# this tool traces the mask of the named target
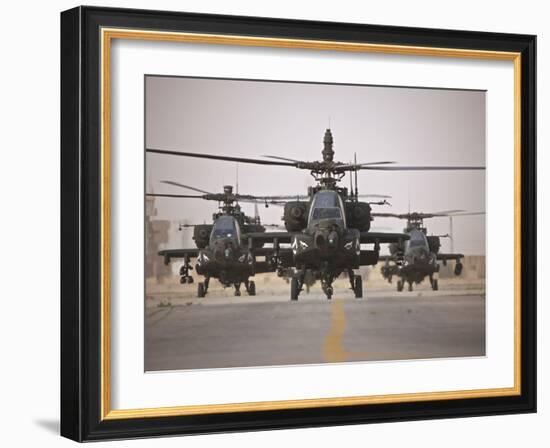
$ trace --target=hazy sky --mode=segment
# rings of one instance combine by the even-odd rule
[[[359,86],[161,77],[147,76],[146,81],[146,145],[153,148],[259,158],[263,155],[274,155],[304,160],[320,160],[324,131],[330,125],[334,139],[335,161],[351,162],[356,152],[358,162],[394,161],[404,165],[485,165],[485,92],[370,86]],[[433,212],[450,209],[485,211],[485,172],[389,172],[363,171],[358,173],[360,193],[389,194],[392,207],[373,206],[374,211],[402,213],[407,211],[410,197],[411,211]],[[219,192],[224,184],[235,184],[236,164],[227,162],[148,154],[146,160],[147,189],[159,193],[186,193],[183,189],[161,184],[159,180],[170,180],[192,185],[208,191]],[[239,164],[239,192],[243,194],[306,194],[307,186],[315,184],[308,172],[290,167],[267,167]],[[218,203],[200,200],[157,198],[157,218],[193,222],[209,222]],[[485,216],[454,218],[454,250],[469,254],[485,254]],[[282,208],[261,206],[260,213],[264,223],[281,223]],[[372,229],[401,231],[405,223],[398,220],[376,218]],[[426,221],[429,233],[440,234],[449,232],[449,221],[446,217]],[[243,204],[243,209],[253,215],[253,205]],[[443,241],[443,251],[449,251],[449,242]],[[350,186],[347,176],[342,185]]]

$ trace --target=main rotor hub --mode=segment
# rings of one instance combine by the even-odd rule
[[[333,146],[333,137],[330,129],[326,129],[323,142],[324,142],[324,147],[322,153],[324,162],[333,162],[334,153]]]
[[[422,231],[426,234],[426,229],[423,224],[423,218],[416,213],[413,213],[408,216],[407,220],[407,224],[406,231],[409,232],[413,229],[417,229]]]

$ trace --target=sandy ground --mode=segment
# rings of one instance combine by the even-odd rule
[[[171,302],[175,304],[182,299],[195,299],[197,295],[197,283],[204,280],[201,276],[194,276],[194,284],[180,284],[178,275],[173,275],[159,283],[152,279],[148,279],[146,286],[146,307],[157,306],[159,299],[167,303]],[[273,273],[255,275],[252,279],[255,283],[258,296],[271,296],[290,295],[290,285],[287,279],[279,278]],[[445,294],[449,291],[469,291],[473,293],[483,293],[485,286],[484,279],[473,279],[453,276],[449,278],[439,278],[439,293]],[[363,280],[363,291],[371,293],[393,294],[396,290],[396,278],[390,283],[382,278],[378,273],[361,272]],[[211,279],[209,287],[208,297],[223,297],[232,298],[234,288],[224,288],[217,280]],[[349,291],[350,284],[346,276],[338,279],[334,282],[335,296]],[[432,291],[428,279],[414,287],[414,292],[425,292]],[[321,294],[320,282],[317,281],[311,288],[311,294]],[[243,285],[241,286],[242,294],[246,296]]]

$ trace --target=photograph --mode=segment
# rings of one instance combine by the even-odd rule
[[[144,368],[145,372],[475,357],[486,356],[486,90],[302,82],[281,80],[211,78],[145,74],[144,85],[145,231]]]

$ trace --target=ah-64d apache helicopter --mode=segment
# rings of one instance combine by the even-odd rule
[[[333,294],[332,282],[343,272],[347,274],[356,298],[362,298],[362,278],[353,271],[363,265],[375,265],[378,261],[380,244],[389,243],[401,244],[410,237],[405,233],[369,232],[371,221],[371,204],[359,201],[357,186],[357,170],[440,170],[485,169],[481,167],[415,167],[389,166],[394,162],[356,163],[334,162],[333,137],[328,128],[324,135],[323,160],[310,162],[275,156],[266,156],[273,160],[266,160],[154,149],[146,149],[151,153],[272,166],[284,166],[308,170],[318,184],[308,189],[307,201],[289,201],[284,204],[284,222],[287,232],[261,232],[248,234],[250,247],[252,241],[261,244],[272,243],[271,262],[281,276],[285,271],[292,267],[291,300],[298,300],[307,273],[321,282],[322,289],[329,300]],[[355,172],[355,190],[337,186],[347,172]],[[373,250],[362,250],[361,244],[374,244]],[[285,243],[290,244],[290,248],[280,246]]]
[[[407,282],[409,291],[413,291],[413,283],[419,284],[428,276],[432,290],[436,291],[439,287],[438,283],[439,261],[446,265],[449,260],[455,260],[454,274],[458,276],[462,273],[463,265],[461,261],[464,255],[459,253],[443,253],[439,252],[441,245],[441,238],[450,237],[450,235],[428,235],[423,220],[429,218],[477,215],[484,214],[484,212],[476,212],[470,213],[459,210],[450,210],[431,213],[410,212],[402,214],[386,213],[372,213],[376,217],[389,217],[408,220],[404,230],[411,238],[403,244],[389,244],[390,256],[380,256],[380,260],[385,262],[381,269],[382,276],[391,283],[393,275],[398,277],[397,286],[397,291],[401,292]]]
[[[190,263],[191,259],[196,259],[195,267],[197,274],[204,276],[204,282],[198,282],[197,297],[204,297],[208,291],[210,278],[217,278],[222,285],[235,287],[235,296],[241,296],[240,287],[243,282],[249,295],[256,295],[255,282],[248,279],[258,273],[274,271],[272,264],[265,261],[261,262],[256,261],[256,256],[267,255],[272,251],[262,250],[263,242],[259,240],[254,242],[246,237],[248,233],[256,234],[265,232],[265,227],[261,225],[258,214],[253,219],[242,212],[238,201],[269,204],[284,199],[288,199],[288,196],[255,196],[233,193],[233,186],[224,186],[224,193],[211,193],[201,189],[170,181],[164,181],[164,183],[192,190],[203,194],[200,195],[174,194],[148,194],[148,196],[170,198],[195,198],[216,201],[220,204],[219,211],[213,214],[213,224],[188,224],[179,227],[194,227],[193,239],[197,248],[183,249],[173,249],[161,250],[158,254],[164,257],[165,264],[169,264],[172,259],[183,259],[183,264],[180,269],[180,283],[193,283],[190,272],[193,268]]]

